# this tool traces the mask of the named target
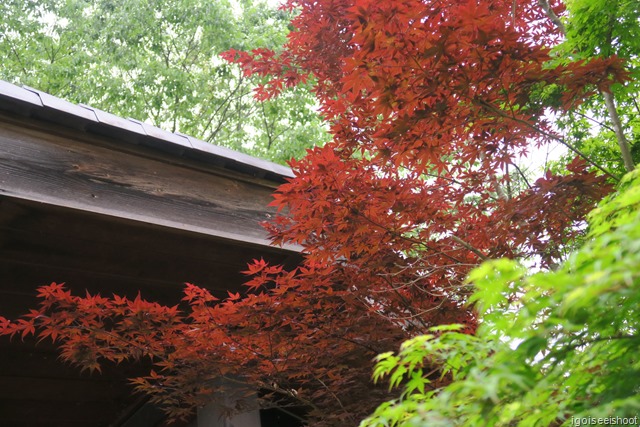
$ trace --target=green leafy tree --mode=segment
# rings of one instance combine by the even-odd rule
[[[565,41],[554,49],[558,61],[586,61],[598,57],[616,57],[624,58],[630,78],[625,84],[614,84],[609,92],[602,91],[595,94],[586,102],[559,118],[558,124],[564,132],[567,141],[585,153],[597,163],[619,176],[632,169],[640,160],[640,70],[640,2],[633,0],[567,0],[566,5],[567,9],[564,17],[556,21],[565,37]],[[558,91],[547,90],[548,99],[561,96]],[[573,155],[564,159],[560,164],[565,165]]]
[[[213,143],[248,152],[280,162],[303,155],[305,149],[321,143],[325,138],[324,126],[315,110],[316,103],[307,86],[292,88],[279,99],[257,102],[252,92],[261,82],[260,78],[243,76],[238,67],[221,59],[217,53],[231,49],[274,48],[283,44],[287,36],[290,15],[258,1],[245,0],[241,2],[193,0],[100,0],[93,2],[82,0],[7,0],[0,7],[0,78],[33,87],[77,103],[84,103],[119,115],[144,121],[174,132],[179,131]]]
[[[640,412],[640,314],[637,309],[640,302],[640,169],[625,176],[617,194],[606,199],[590,215],[587,242],[556,271],[531,274],[515,261],[503,259],[486,262],[471,273],[468,280],[477,289],[471,300],[480,315],[480,326],[475,336],[460,333],[452,326],[433,328],[431,334],[417,337],[404,343],[398,355],[386,353],[379,356],[374,376],[377,380],[389,375],[391,388],[402,384],[402,396],[398,399],[381,405],[373,415],[362,423],[361,427],[394,426],[452,426],[569,425],[600,418],[600,424],[611,424],[621,416],[630,423]],[[432,388],[434,374],[448,377],[453,381],[446,387]],[[440,366],[438,373],[425,371],[424,366]]]

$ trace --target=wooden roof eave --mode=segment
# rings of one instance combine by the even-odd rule
[[[273,188],[294,175],[289,168],[210,144],[185,135],[171,133],[131,119],[124,119],[90,107],[76,105],[36,90],[0,81],[0,120],[0,152],[0,194],[6,196],[106,215],[212,236],[241,244],[270,246],[271,242],[260,223],[276,213],[268,208]],[[299,252],[301,247],[289,244],[283,250]],[[51,124],[64,132],[50,132]]]
[[[193,137],[177,133],[172,133],[133,119],[125,119],[86,105],[77,105],[38,90],[24,86],[20,87],[0,80],[0,109],[9,110],[22,115],[41,118],[68,127],[105,136],[116,136],[124,144],[138,144],[188,158],[201,160],[231,170],[260,177],[280,183],[294,176],[290,168],[211,144]]]

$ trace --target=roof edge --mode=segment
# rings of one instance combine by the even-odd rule
[[[24,116],[47,120],[56,124],[94,134],[116,138],[123,144],[133,144],[143,146],[182,157],[200,161],[207,164],[274,182],[281,183],[294,176],[292,170],[288,167],[232,150],[228,148],[214,145],[190,136],[179,133],[173,133],[133,119],[125,119],[112,114],[83,104],[77,105],[44,92],[25,86],[20,87],[8,82],[0,80],[0,110],[7,110]]]

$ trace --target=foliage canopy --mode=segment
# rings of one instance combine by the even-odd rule
[[[73,102],[84,103],[120,116],[135,118],[174,132],[178,131],[201,139],[283,163],[294,157],[301,157],[307,148],[322,143],[327,137],[308,84],[293,88],[279,98],[260,103],[253,99],[253,90],[262,80],[258,78],[242,76],[237,66],[222,60],[218,54],[229,49],[278,48],[286,39],[290,15],[259,1],[149,0],[98,1],[70,0],[7,0],[0,4],[0,78],[33,87]]]
[[[574,418],[635,418],[640,412],[640,357],[640,316],[637,309],[640,299],[640,168],[624,178],[617,193],[604,200],[589,216],[589,229],[585,244],[556,271],[531,274],[515,261],[503,259],[486,262],[471,272],[468,279],[477,289],[470,299],[477,309],[480,325],[475,336],[460,334],[453,326],[432,328],[431,334],[419,336],[404,343],[398,355],[388,353],[379,355],[374,377],[378,379],[389,375],[391,387],[402,383],[402,397],[379,407],[373,415],[362,423],[362,427],[393,426],[496,426],[575,425]],[[441,365],[442,375],[450,375],[453,381],[447,387],[434,387],[424,375],[424,366]]]

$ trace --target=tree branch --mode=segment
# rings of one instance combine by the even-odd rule
[[[619,116],[615,104],[614,98],[612,92],[602,92],[613,127],[619,147],[621,151],[622,158],[626,169],[629,172],[633,171],[635,167],[631,154],[630,145],[624,134]]]
[[[562,22],[549,5],[548,0],[538,0],[538,4],[545,12],[549,18],[558,28],[562,34],[566,36],[566,28]]]
[[[450,238],[478,256],[478,257],[484,261],[489,260],[489,257],[484,254],[478,249],[471,245],[465,241],[454,235],[451,235]]]
[[[633,171],[635,167],[630,151],[630,145],[624,134],[621,122],[616,108],[613,94],[609,91],[600,91],[605,101],[605,103],[621,153],[622,158],[626,169],[629,172]],[[565,26],[551,8],[547,0],[538,0],[538,2],[549,18],[558,28],[566,38],[567,34]],[[608,47],[611,47],[612,39],[611,31],[616,18],[612,12],[609,21],[610,26],[607,41]],[[560,142],[578,154],[580,153],[562,141]]]
[[[588,163],[616,181],[620,181],[620,178],[598,164],[594,162],[591,158],[569,143],[564,139],[542,129],[537,126],[522,119],[507,114],[490,104],[482,100],[476,100],[476,102],[493,112],[501,116],[525,125],[530,128],[543,135],[560,143],[588,162]]]

